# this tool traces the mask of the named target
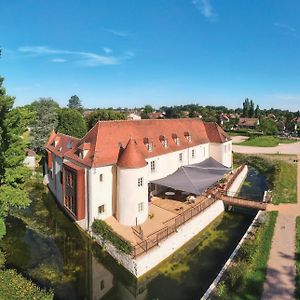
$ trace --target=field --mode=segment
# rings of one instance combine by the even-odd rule
[[[283,139],[278,138],[273,136],[254,136],[256,137],[251,137],[247,140],[241,143],[239,143],[239,145],[248,146],[267,147],[274,147],[281,143],[286,144],[288,144],[296,142],[295,140]]]

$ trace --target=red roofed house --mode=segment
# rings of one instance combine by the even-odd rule
[[[215,123],[206,123],[198,119],[144,120],[110,121],[98,122],[83,138],[79,139],[59,133],[52,132],[45,147],[47,157],[45,169],[48,177],[48,187],[68,213],[82,228],[89,230],[95,219],[104,219],[113,216],[122,224],[128,226],[133,226],[141,224],[148,218],[148,203],[150,182],[167,176],[175,172],[181,166],[199,163],[210,157],[216,160],[225,166],[231,167],[232,159],[232,143],[228,135]]]

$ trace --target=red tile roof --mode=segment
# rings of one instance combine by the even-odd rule
[[[224,131],[220,126],[215,123],[205,123],[205,126],[208,137],[210,142],[215,143],[223,143],[228,141],[231,140],[230,136],[226,133]]]
[[[122,168],[140,168],[144,167],[148,164],[145,160],[145,158],[139,149],[136,142],[131,138],[128,142],[128,143],[124,150],[122,151],[121,152],[117,165]]]
[[[67,158],[90,167],[95,167],[116,164],[121,153],[121,148],[126,146],[130,138],[135,140],[136,146],[144,157],[144,159],[176,151],[201,144],[210,142],[223,143],[228,137],[226,134],[218,125],[210,123],[205,124],[200,118],[193,119],[173,119],[143,120],[100,121],[80,140],[59,134],[55,137],[62,137],[55,148],[51,145],[53,138],[52,133],[45,147],[56,154],[63,154]],[[79,158],[77,149],[82,147],[83,143],[90,143],[90,148],[84,158]],[[71,138],[74,144],[72,149],[66,149],[66,145],[63,145],[61,152],[56,150],[62,145],[62,142],[67,143]],[[164,136],[168,142],[165,148],[160,136]],[[187,137],[185,137],[185,132],[189,132],[191,136],[191,141],[189,142]],[[179,144],[175,144],[174,133],[179,139]],[[152,146],[147,148],[147,142]]]
[[[257,126],[258,124],[258,118],[240,118],[238,124],[240,126]]]
[[[57,134],[53,131],[52,131],[48,140],[45,146],[45,148],[49,150],[55,154],[56,155],[62,158],[66,152],[70,151],[70,149],[75,148],[79,140],[79,139],[60,133]],[[54,146],[54,142],[56,142],[56,146]]]

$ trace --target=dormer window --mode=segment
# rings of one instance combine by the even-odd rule
[[[54,140],[51,145],[54,147],[56,147],[58,143],[59,139],[57,138],[55,139]]]
[[[78,149],[77,153],[79,158],[82,159],[83,159],[84,155],[83,156],[83,151],[79,149]]]
[[[188,142],[192,142],[192,137],[190,133],[189,132],[185,132],[184,135]]]
[[[180,145],[180,140],[177,134],[173,134],[172,136],[174,141],[176,145]]]
[[[67,144],[67,149],[72,149],[72,141],[69,141]]]
[[[153,151],[153,142],[149,140],[151,139],[148,138],[144,138],[144,143],[148,151],[151,152]]]
[[[160,136],[160,140],[164,148],[167,148],[168,146],[168,141],[166,137],[162,135]]]

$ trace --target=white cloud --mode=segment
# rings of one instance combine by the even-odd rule
[[[273,26],[277,27],[278,28],[292,32],[296,32],[296,29],[293,27],[287,24],[275,22],[274,24],[273,22]]]
[[[107,54],[108,54],[112,53],[113,50],[111,48],[105,47],[104,46],[103,51]]]
[[[45,46],[23,46],[18,49],[19,52],[29,55],[34,56],[46,56],[57,55],[64,56],[68,57],[68,61],[74,62],[79,65],[84,66],[93,66],[108,65],[112,65],[121,64],[123,61],[134,57],[134,52],[126,52],[123,54],[118,56],[108,55],[110,53],[106,52],[106,55],[100,55],[96,53],[91,52],[75,51],[67,50],[55,49]],[[54,58],[50,61],[55,62],[63,62],[67,61],[64,57],[60,58]],[[108,51],[112,49],[107,48]]]
[[[212,21],[217,21],[218,16],[214,11],[212,6],[210,2],[210,0],[192,0],[192,4],[196,7],[207,20]]]
[[[62,63],[66,62],[66,59],[60,58],[55,58],[50,60],[53,62],[58,63]]]
[[[127,37],[129,35],[128,32],[119,30],[111,29],[106,29],[104,30],[114,35],[121,37]]]

